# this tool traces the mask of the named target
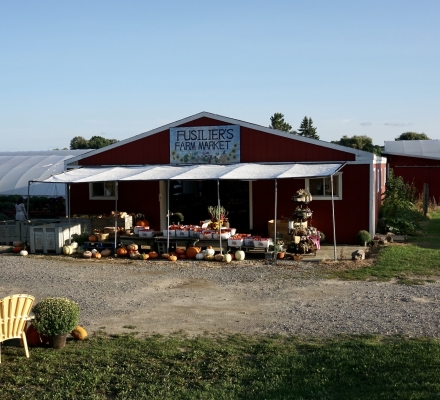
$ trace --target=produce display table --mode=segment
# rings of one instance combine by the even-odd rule
[[[195,237],[170,237],[169,240],[170,248],[174,249],[177,247],[186,247],[195,246],[203,248],[211,246],[215,249],[220,250],[220,243],[219,239],[199,239]],[[155,236],[154,239],[159,253],[163,253],[166,252],[167,238],[166,236]],[[222,248],[223,252],[227,252],[228,248],[228,244],[227,239],[222,239]]]

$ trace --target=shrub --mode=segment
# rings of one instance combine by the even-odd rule
[[[357,241],[360,245],[363,245],[371,241],[371,236],[369,232],[365,230],[361,230],[357,233],[356,237]]]

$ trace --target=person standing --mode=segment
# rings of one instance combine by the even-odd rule
[[[26,209],[24,204],[24,200],[23,197],[20,196],[17,200],[17,201],[15,205],[16,214],[15,215],[15,220],[18,221],[24,221],[28,220]]]

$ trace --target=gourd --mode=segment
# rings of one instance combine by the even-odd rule
[[[151,251],[148,253],[149,257],[149,258],[154,259],[158,258],[158,256],[159,256],[157,252],[153,251]]]
[[[186,256],[191,259],[196,258],[196,255],[200,253],[200,248],[192,246],[193,247],[189,247],[186,251]]]
[[[203,252],[199,252],[201,253],[197,253],[195,256],[195,259],[199,260],[203,260],[205,255]]]
[[[134,243],[130,244],[126,246],[128,251],[133,250],[133,251],[137,251],[138,249],[138,245]]]
[[[240,250],[237,250],[235,254],[235,258],[237,261],[241,261],[245,259],[245,255],[244,251]]]
[[[223,261],[224,257],[224,255],[222,254],[218,254],[214,256],[214,259],[217,261]]]
[[[127,250],[125,246],[120,246],[122,247],[118,247],[117,251],[116,249],[116,254],[119,256],[123,256],[127,255]]]
[[[228,253],[224,255],[223,260],[224,262],[229,263],[232,261],[232,255]]]
[[[132,259],[139,259],[139,254],[141,254],[137,251],[132,251],[131,253],[130,251],[129,257]]]
[[[206,260],[210,261],[214,260],[214,255],[212,254],[205,253],[204,258]]]
[[[30,325],[27,329],[26,332],[26,336],[27,344],[30,346],[38,346],[41,344],[41,340],[39,332],[35,329],[34,325]]]
[[[167,253],[163,253],[162,256],[163,259],[169,259],[170,255]]]
[[[99,251],[96,249],[92,249],[91,251],[92,255],[97,253]]]
[[[205,254],[208,255],[213,255],[215,254],[215,250],[211,247],[213,246],[209,246],[205,251]]]
[[[63,252],[66,256],[67,255],[73,254],[74,250],[71,245],[67,245],[63,246]]]
[[[92,256],[92,252],[90,251],[84,251],[83,256],[85,258],[91,258]]]
[[[97,259],[101,258],[101,253],[97,252],[96,253],[92,253],[92,258],[96,258]]]
[[[83,340],[87,338],[88,335],[86,330],[82,327],[80,326],[76,326],[72,332],[71,331],[71,335],[75,338],[73,339],[82,340]]]
[[[98,241],[98,237],[95,235],[90,235],[92,236],[88,236],[90,237],[88,238],[90,242],[94,242]]]
[[[21,250],[22,252],[23,248],[22,246],[16,246],[14,247],[13,247],[12,251],[15,253],[20,253]]]
[[[173,262],[177,261],[177,256],[175,255],[170,255],[168,259],[170,260],[168,261],[173,261]]]
[[[180,259],[186,259],[187,258],[186,254],[179,254],[178,257]]]
[[[186,250],[182,248],[176,248],[175,254],[176,253],[177,255],[181,255],[186,253]]]
[[[28,255],[28,251],[23,249],[24,250],[21,250],[19,254],[22,256],[27,256]]]
[[[76,250],[77,252],[78,253],[82,253],[86,250],[84,246],[78,246]]]
[[[140,253],[142,254],[139,254],[139,259],[142,260],[146,260],[150,258],[149,254],[144,253]]]
[[[140,226],[145,227],[149,226],[149,221],[147,220],[139,220],[136,222],[136,226]]]
[[[106,257],[111,255],[112,251],[109,249],[105,249],[101,251],[101,256]]]

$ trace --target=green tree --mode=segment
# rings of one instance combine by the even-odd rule
[[[98,136],[92,136],[90,140],[88,142],[88,148],[91,149],[98,149],[112,144],[117,142],[117,140],[113,139],[105,139],[104,137]]]
[[[381,155],[382,147],[377,145],[373,145],[372,138],[364,135],[360,136],[355,135],[351,137],[345,135],[338,141],[330,141],[332,143],[348,147],[365,151],[371,152],[377,155]]]
[[[430,140],[430,139],[425,133],[407,132],[403,132],[399,137],[395,138],[395,141],[406,140]]]
[[[269,128],[275,129],[283,131],[288,132],[290,133],[292,129],[291,125],[284,121],[284,115],[281,113],[274,113],[274,115],[270,118],[271,124]]]
[[[298,128],[298,133],[300,136],[307,137],[320,140],[319,139],[319,135],[317,135],[317,128],[313,126],[313,122],[312,118],[307,118],[307,116],[305,116],[302,121],[299,130]]]
[[[88,140],[81,136],[75,136],[70,142],[70,148],[71,150],[78,149],[87,149],[88,147]]]

